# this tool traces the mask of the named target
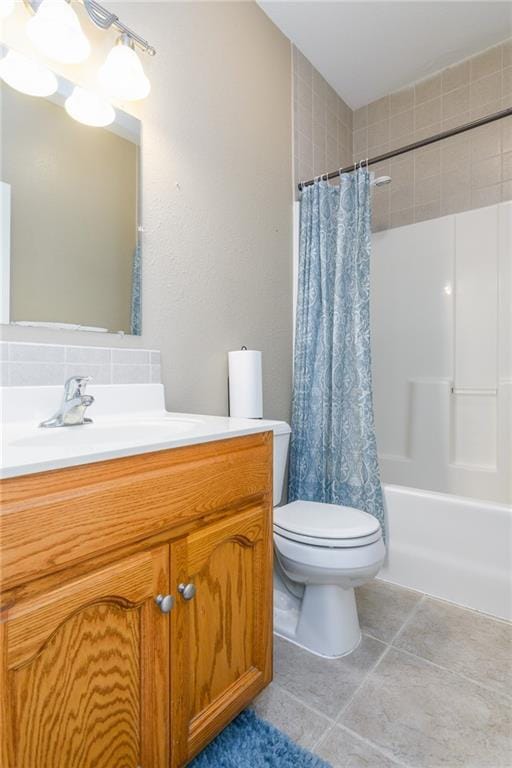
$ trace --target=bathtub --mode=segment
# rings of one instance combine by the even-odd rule
[[[387,558],[378,578],[505,619],[512,619],[512,506],[394,485],[383,484],[388,517],[389,547]]]

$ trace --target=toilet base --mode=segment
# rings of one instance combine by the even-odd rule
[[[360,643],[361,635],[354,590],[353,588],[345,589],[337,585],[309,584],[305,586],[304,596],[300,601],[290,595],[289,605],[283,601],[284,595],[280,593],[274,614],[274,633],[319,656],[326,658],[338,658],[353,652]]]

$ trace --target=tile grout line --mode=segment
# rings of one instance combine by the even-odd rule
[[[335,724],[336,720],[332,718],[313,707],[308,703],[301,699],[297,696],[289,691],[277,682],[274,679],[273,684],[293,700],[300,704],[313,713],[319,716],[328,721],[330,727]]]
[[[402,625],[392,637],[389,641],[389,645],[394,647],[394,643],[406,627],[417,614],[420,608],[427,598],[426,594],[423,592],[421,597],[412,609],[408,616],[405,619]]]
[[[394,762],[401,768],[411,768],[411,765],[405,763],[398,758],[388,749],[375,744],[370,740],[362,736],[355,731],[342,724],[337,724],[336,727],[347,732],[354,738],[368,746]]]
[[[462,673],[439,664],[412,652],[397,646],[390,646],[391,649],[423,662],[439,670],[453,675],[473,684],[480,688],[489,692],[503,697],[508,700],[512,701],[512,695],[506,693],[496,688],[487,685],[467,676]]]
[[[361,681],[354,691],[349,697],[339,712],[335,720],[335,724],[340,724],[340,719],[346,711],[362,687],[381,662],[387,655],[391,647],[389,644],[379,641],[385,646],[383,652],[369,669],[362,679]]]
[[[341,719],[352,702],[365,683],[385,658],[392,647],[392,644],[400,633],[415,614],[425,599],[425,593],[420,598],[397,632],[393,636],[389,642],[384,641],[377,638],[372,638],[382,643],[386,647],[382,653],[364,676],[360,683],[345,703],[339,712],[335,720],[336,725],[341,724]]]

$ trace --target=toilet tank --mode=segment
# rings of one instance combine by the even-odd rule
[[[273,507],[277,506],[281,501],[283,496],[285,473],[291,430],[290,426],[285,421],[280,421],[262,420],[262,424],[274,432],[273,441]]]

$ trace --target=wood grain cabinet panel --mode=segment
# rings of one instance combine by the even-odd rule
[[[182,660],[181,677],[177,682],[183,694],[177,701],[176,721],[182,720],[181,732],[186,735],[186,744],[176,745],[183,761],[193,756],[271,680],[272,624],[272,573],[271,512],[267,503],[262,503],[205,527],[189,535],[180,558],[184,583],[193,583],[197,592],[190,601],[178,596],[176,623],[180,626]]]
[[[272,433],[263,433],[1,481],[0,550],[0,768],[181,768],[271,680],[272,658]],[[170,595],[176,600],[170,613],[163,613],[154,601],[157,594]],[[195,586],[185,594],[179,591],[181,583]]]
[[[3,729],[5,768],[142,768],[163,768],[169,765],[169,716],[167,703],[169,679],[169,618],[155,605],[154,596],[160,592],[167,593],[169,584],[169,558],[167,545],[130,557],[15,606],[9,613],[3,627],[2,711],[6,719]]]

